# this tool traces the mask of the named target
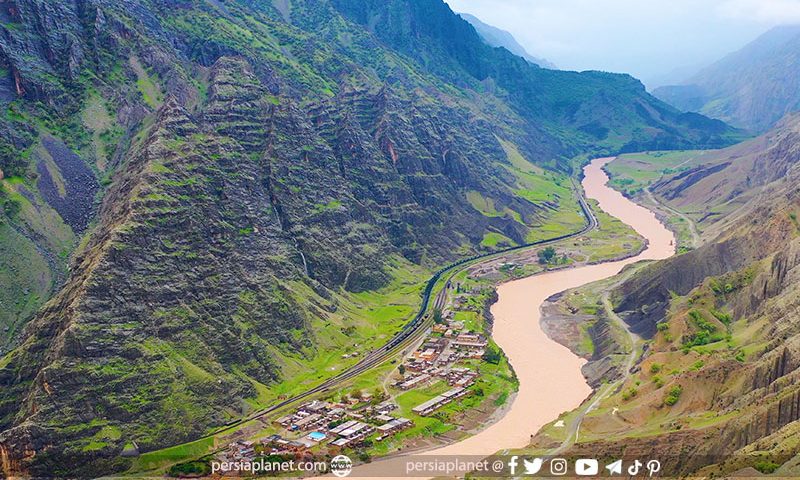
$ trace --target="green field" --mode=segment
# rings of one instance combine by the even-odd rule
[[[666,175],[678,173],[703,163],[705,157],[712,151],[704,150],[685,150],[687,151],[647,152],[622,155],[606,166],[611,178],[609,185],[626,195],[632,197],[642,194],[641,198],[651,203],[655,201],[654,207],[661,211],[665,217],[667,227],[675,233],[677,242],[678,253],[682,253],[698,246],[699,240],[698,227],[689,216],[690,212],[679,210],[667,204],[665,200],[656,198],[650,199],[645,189]]]
[[[136,56],[129,57],[129,65],[135,73],[137,77],[136,86],[146,104],[154,110],[158,109],[161,105],[164,97],[159,87],[154,81]]]
[[[130,472],[137,472],[154,470],[166,467],[173,464],[181,459],[197,458],[205,455],[212,451],[216,445],[215,438],[208,437],[200,440],[175,446],[173,447],[145,453],[135,459]]]
[[[640,192],[645,188],[665,175],[671,174],[686,170],[702,162],[703,158],[710,151],[704,150],[681,150],[677,151],[657,151],[626,154],[621,155],[605,167],[611,177],[610,186],[631,196]]]
[[[90,152],[95,161],[96,168],[101,171],[106,171],[108,160],[113,151],[113,147],[121,134],[121,130],[115,123],[103,99],[97,92],[94,92],[88,99],[85,107],[81,114],[83,124],[91,134],[91,147]]]
[[[507,248],[516,245],[516,242],[503,235],[499,233],[493,232],[487,232],[484,237],[481,243],[482,246],[489,247],[495,249]]]
[[[5,330],[0,343],[1,347],[18,332],[26,319],[30,317],[47,298],[53,278],[46,260],[36,249],[33,243],[16,231],[7,223],[0,223],[0,306],[0,329]]]
[[[279,350],[283,381],[274,385],[258,385],[259,397],[249,400],[255,409],[274,403],[280,396],[290,396],[304,391],[358,362],[366,353],[383,345],[407,323],[413,318],[419,307],[422,292],[430,272],[401,258],[395,258],[390,269],[392,280],[387,286],[378,291],[355,293],[340,291],[335,300],[338,306],[336,312],[320,319],[313,325],[314,347],[298,351]],[[328,303],[302,282],[289,282],[298,299],[307,303],[310,299],[321,304]]]

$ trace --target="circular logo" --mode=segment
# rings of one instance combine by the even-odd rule
[[[337,477],[346,477],[351,473],[352,469],[352,460],[348,456],[344,455],[337,455],[331,460],[330,465],[330,469],[331,473]]]

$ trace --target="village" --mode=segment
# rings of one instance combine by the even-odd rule
[[[319,452],[323,447],[329,453],[337,453],[345,449],[367,448],[414,426],[416,419],[433,415],[441,408],[472,393],[469,387],[474,384],[480,373],[473,366],[485,357],[488,341],[485,335],[466,328],[464,321],[457,321],[453,307],[466,308],[465,295],[454,297],[452,304],[441,311],[432,312],[435,322],[418,347],[405,357],[388,383],[388,391],[377,391],[373,393],[358,391],[343,395],[338,399],[315,400],[302,404],[289,413],[275,420],[272,424],[278,432],[254,441],[239,441],[232,443],[217,455],[219,461],[250,461],[266,455],[299,456]],[[403,414],[394,397],[411,390],[422,389],[432,385],[440,385],[447,390],[414,406]]]

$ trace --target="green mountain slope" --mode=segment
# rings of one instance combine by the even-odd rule
[[[799,79],[800,28],[796,26],[780,26],[772,29],[744,47],[706,68],[679,85],[660,87],[653,91],[654,95],[684,111],[693,111],[726,121],[733,125],[757,132],[764,132],[786,114],[800,108]]]
[[[435,0],[386,2],[378,1],[332,0],[340,11],[375,34],[380,40],[412,58],[442,79],[455,84],[496,93],[507,101],[513,110],[525,118],[534,120],[542,128],[554,133],[563,149],[575,153],[588,150],[635,151],[660,148],[673,149],[691,144],[711,147],[731,143],[732,132],[726,125],[692,113],[681,113],[648,95],[640,82],[627,75],[598,72],[572,72],[541,69],[503,49],[495,49],[484,43],[468,22],[453,14],[446,5]]]
[[[2,254],[22,251],[42,274],[24,281],[38,285],[37,298],[6,320],[15,332],[3,341],[16,347],[0,359],[0,449],[4,474],[95,476],[124,469],[128,461],[118,454],[133,441],[143,452],[190,440],[284,394],[302,390],[354,362],[340,354],[378,347],[407,321],[419,300],[421,281],[444,261],[491,248],[493,237],[520,244],[545,232],[571,231],[580,221],[565,172],[573,155],[652,147],[720,145],[736,133],[721,122],[678,112],[647,95],[639,82],[620,74],[549,72],[483,43],[472,28],[440,2],[288,2],[137,0],[16,1],[0,3],[0,66],[3,143],[3,224],[29,236],[4,234]],[[17,266],[2,281],[22,279]],[[401,31],[420,39],[413,49]]]
[[[556,69],[557,67],[546,59],[531,56],[516,40],[511,33],[493,26],[485,23],[473,15],[465,13],[459,13],[459,16],[468,21],[487,44],[493,47],[501,47],[505,48],[512,53],[521,57],[543,68]]]

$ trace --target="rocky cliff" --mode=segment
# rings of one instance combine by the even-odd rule
[[[613,291],[614,308],[623,319],[648,340],[646,350],[626,381],[582,423],[584,442],[573,449],[575,455],[588,452],[610,456],[652,456],[664,459],[670,474],[726,475],[750,467],[763,471],[780,467],[783,474],[792,475],[796,467],[790,459],[797,455],[797,431],[792,426],[800,417],[798,336],[800,332],[798,277],[800,273],[800,226],[796,220],[800,209],[800,164],[795,153],[798,144],[795,122],[788,122],[755,141],[712,154],[708,162],[693,170],[699,179],[680,171],[667,178],[654,190],[662,196],[689,203],[702,194],[711,209],[726,204],[705,234],[705,244],[696,250],[643,267]]]
[[[0,132],[0,167],[10,178],[3,181],[4,221],[22,231],[42,231],[27,238],[66,272],[32,304],[41,307],[24,329],[7,340],[16,347],[0,359],[0,458],[4,475],[95,476],[123,470],[128,461],[118,454],[134,441],[143,452],[190,440],[241,415],[244,408],[275,397],[274,392],[288,380],[314,382],[326,374],[308,369],[322,354],[378,340],[400,320],[367,313],[363,295],[402,281],[412,285],[445,261],[486,248],[480,244],[489,232],[519,243],[570,203],[566,195],[532,195],[528,185],[558,180],[573,154],[650,146],[721,145],[736,132],[719,122],[677,112],[649,96],[635,79],[613,74],[549,73],[483,43],[472,28],[440,2],[370,2],[366,13],[357,3],[140,0],[73,0],[69,1],[11,0],[0,3]],[[421,40],[412,50],[405,32]],[[461,54],[475,52],[477,64]]]
[[[438,0],[400,1],[387,4],[379,0],[333,0],[333,4],[345,15],[365,27],[382,41],[422,64],[434,74],[450,82],[498,94],[509,101],[509,106],[525,118],[532,118],[544,125],[556,124],[570,129],[571,136],[558,136],[563,148],[573,148],[579,145],[581,150],[610,148],[614,151],[637,151],[649,149],[676,149],[687,143],[711,148],[726,143],[734,133],[724,124],[693,113],[682,113],[646,94],[642,83],[628,75],[599,72],[573,72],[542,69],[503,49],[495,49],[482,42],[471,25],[451,12],[448,7]]]

